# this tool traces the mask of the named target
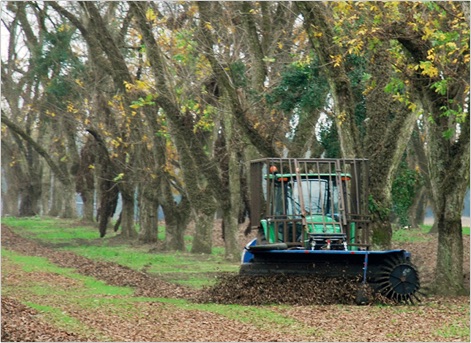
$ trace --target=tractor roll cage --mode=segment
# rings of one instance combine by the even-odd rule
[[[319,159],[269,158],[250,161],[250,179],[251,209],[250,213],[251,225],[253,229],[260,229],[262,222],[270,223],[271,227],[279,231],[282,242],[290,246],[302,246],[307,239],[315,240],[316,236],[312,234],[313,227],[323,239],[335,239],[342,235],[346,237],[346,241],[349,246],[368,248],[370,234],[369,229],[370,217],[368,211],[368,159]],[[307,234],[310,227],[311,234]]]

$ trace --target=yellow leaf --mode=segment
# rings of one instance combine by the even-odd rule
[[[330,56],[334,62],[334,67],[340,67],[340,66],[342,62],[342,56],[340,55],[330,55]]]
[[[129,83],[126,81],[124,81],[124,85],[127,91],[128,89],[128,91],[134,88],[134,86],[130,83]]]
[[[135,85],[136,83],[136,88],[140,90],[147,90],[148,88],[148,86],[146,82],[140,80],[136,80]]]
[[[207,22],[206,21],[204,25],[205,27],[205,28],[209,30],[213,30],[213,28],[211,24],[212,23]]]
[[[146,19],[149,21],[155,21],[157,17],[152,8],[148,8],[148,10],[146,12]]]

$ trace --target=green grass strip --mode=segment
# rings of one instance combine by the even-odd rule
[[[55,327],[61,330],[68,332],[72,332],[80,336],[87,337],[93,336],[103,341],[109,341],[110,339],[101,333],[97,330],[84,324],[75,318],[70,316],[66,314],[66,312],[58,308],[29,301],[24,302],[24,304],[29,307],[34,309],[40,312],[45,322],[51,323]]]
[[[462,340],[460,339],[466,338],[467,339],[462,341],[469,341],[470,336],[469,319],[469,315],[468,318],[464,318],[460,321],[456,321],[450,324],[447,324],[439,328],[434,331],[437,335],[446,339],[457,339]]]
[[[21,255],[15,252],[2,248],[2,260],[5,258],[9,259],[12,263],[19,265],[22,270],[26,272],[43,272],[56,274],[80,281],[83,286],[79,288],[83,290],[83,295],[91,296],[92,295],[102,295],[111,296],[115,295],[124,296],[129,296],[133,294],[133,289],[129,287],[120,287],[109,285],[102,281],[89,276],[85,276],[75,272],[73,268],[67,268],[59,267],[42,257]],[[51,292],[57,294],[60,290],[53,286],[53,289],[49,290],[47,286],[43,285],[42,287],[41,294],[43,295],[48,292]],[[45,280],[46,283],[49,280]]]
[[[275,311],[273,306],[252,306],[232,304],[214,304],[210,303],[202,304],[192,303],[182,299],[173,299],[159,298],[154,300],[164,303],[171,304],[182,309],[204,311],[221,315],[229,319],[253,325],[261,329],[271,328],[281,332],[292,333],[293,331],[298,331],[304,335],[320,334],[317,329],[307,326],[291,317],[285,316]]]

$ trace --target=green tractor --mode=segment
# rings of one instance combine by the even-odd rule
[[[252,229],[257,230],[257,237],[247,244],[243,253],[240,274],[253,276],[275,274],[310,275],[324,277],[342,277],[360,279],[364,284],[368,284],[377,292],[397,302],[408,302],[413,303],[420,286],[418,271],[411,261],[411,253],[401,249],[381,251],[370,249],[370,216],[368,212],[368,161],[364,159],[310,159],[266,158],[250,162],[251,220]],[[365,301],[359,294],[357,303]]]

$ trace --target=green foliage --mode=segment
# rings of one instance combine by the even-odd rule
[[[287,114],[291,113],[297,109],[302,116],[303,112],[308,113],[313,110],[322,108],[325,104],[328,87],[327,81],[321,73],[318,64],[317,59],[313,58],[310,63],[300,62],[296,62],[289,65],[282,71],[280,83],[275,87],[266,96],[267,104],[278,110],[282,111]]]
[[[345,61],[347,72],[355,99],[355,109],[354,114],[356,124],[359,129],[362,136],[366,135],[366,129],[364,123],[366,116],[366,103],[364,93],[366,84],[371,77],[371,75],[367,73],[367,61],[365,56],[354,54],[348,54]]]
[[[335,124],[329,117],[326,122],[319,123],[319,138],[320,143],[324,149],[324,158],[341,158],[341,150],[339,137],[337,128]]]
[[[399,166],[394,180],[392,186],[391,194],[393,206],[392,210],[401,226],[405,226],[409,225],[408,213],[409,209],[413,203],[416,191],[423,183],[423,179],[419,172],[408,167],[407,163],[404,159]]]
[[[58,30],[54,32],[42,31],[44,35],[43,45],[38,47],[32,57],[33,65],[35,65],[39,74],[46,77],[50,71],[63,63],[67,63],[70,59],[71,56],[69,47],[74,30],[66,25],[61,25]]]
[[[48,80],[45,89],[47,94],[51,96],[50,102],[55,102],[55,105],[61,108],[65,108],[65,105],[58,99],[67,97],[70,98],[77,95],[75,80],[84,76],[84,65],[72,51],[70,45],[72,41],[75,30],[66,24],[63,24],[57,27],[56,31],[42,31],[44,40],[42,45],[35,48],[34,52],[30,59],[32,65],[38,78]]]
[[[230,69],[234,86],[237,88],[241,87],[242,88],[246,88],[247,86],[246,69],[246,67],[243,61],[239,60],[236,61],[230,64]]]
[[[146,106],[151,106],[155,105],[155,102],[153,101],[154,97],[152,94],[148,94],[145,98],[141,97],[137,100],[131,102],[133,103],[130,105],[131,108],[136,109]]]

